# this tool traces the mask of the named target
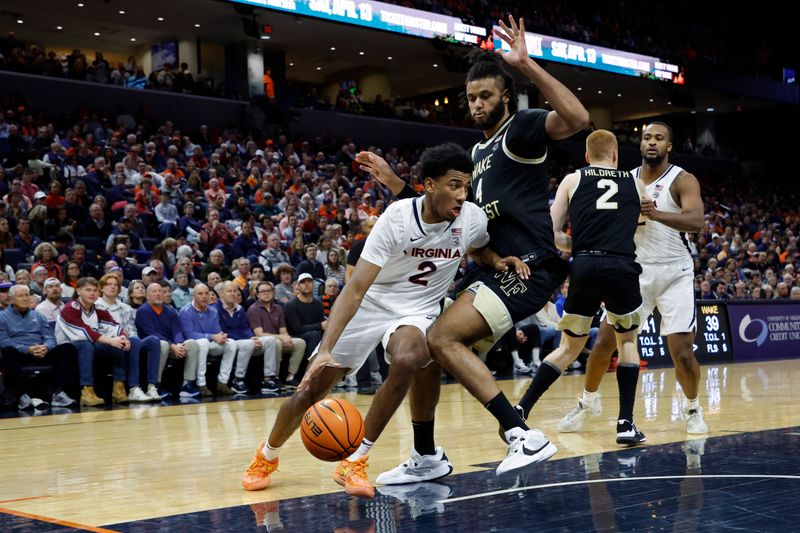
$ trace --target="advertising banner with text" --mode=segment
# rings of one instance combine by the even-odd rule
[[[735,357],[736,361],[800,357],[800,303],[760,304],[737,304],[732,302],[727,305]]]

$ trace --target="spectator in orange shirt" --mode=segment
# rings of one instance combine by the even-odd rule
[[[270,104],[274,104],[276,99],[275,96],[275,87],[274,82],[271,77],[271,67],[266,67],[263,77],[265,96],[267,100]]]

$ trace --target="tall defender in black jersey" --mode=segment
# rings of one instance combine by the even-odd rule
[[[604,301],[609,323],[613,326],[620,357],[616,373],[621,397],[617,428],[617,443],[633,445],[644,442],[645,438],[633,423],[633,409],[639,372],[639,358],[636,335],[639,324],[642,301],[639,285],[640,266],[636,262],[634,238],[640,212],[640,200],[644,191],[628,171],[617,170],[618,154],[616,137],[610,132],[598,129],[586,139],[586,160],[591,165],[566,176],[560,185],[550,210],[558,246],[573,253],[569,291],[558,327],[564,334],[561,345],[544,359],[520,403],[525,419],[541,396],[577,357],[587,341],[593,317]],[[569,219],[571,237],[562,231]]]
[[[524,279],[511,273],[497,275],[487,270],[480,270],[469,286],[439,318],[427,333],[431,355],[495,416],[504,429],[509,446],[508,454],[496,470],[500,475],[552,457],[557,450],[539,430],[530,430],[502,392],[486,366],[468,347],[488,336],[497,341],[517,321],[538,312],[567,275],[568,265],[557,256],[548,206],[546,163],[548,141],[563,139],[583,129],[589,122],[588,112],[573,94],[531,59],[527,51],[523,22],[510,18],[508,25],[501,21],[497,35],[511,48],[498,54],[484,52],[477,57],[467,76],[466,90],[471,116],[486,138],[471,150],[475,168],[472,178],[473,198],[489,217],[488,230],[497,252],[522,258],[532,269],[530,279]],[[503,62],[517,69],[536,85],[555,111],[535,110],[517,111],[516,93],[511,76],[502,68]],[[412,394],[426,394],[426,390],[412,390]]]

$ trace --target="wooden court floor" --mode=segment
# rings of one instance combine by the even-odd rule
[[[50,520],[99,527],[123,522],[339,491],[330,477],[333,465],[316,460],[306,452],[296,433],[283,449],[280,468],[269,490],[249,493],[240,488],[240,474],[270,427],[284,398],[274,398],[169,406],[137,406],[112,410],[0,420],[0,511],[45,517]],[[702,367],[701,398],[711,437],[800,425],[800,360],[706,366]],[[436,443],[444,447],[458,474],[485,469],[474,465],[501,460],[506,450],[497,436],[495,421],[460,385],[444,385],[436,421]],[[618,397],[613,373],[606,376],[601,389],[604,411],[600,417],[591,420],[581,434],[558,434],[556,421],[573,406],[584,385],[582,375],[564,375],[545,395],[530,417],[531,425],[541,428],[560,449],[554,459],[618,450],[614,432]],[[639,428],[646,433],[649,445],[687,440],[679,393],[672,368],[645,369],[640,376],[635,415]],[[406,458],[412,443],[410,415],[404,403],[372,451],[369,472],[371,479]],[[501,380],[504,391],[512,401],[522,396],[529,379]],[[372,398],[351,393],[334,394],[355,404],[364,415]]]

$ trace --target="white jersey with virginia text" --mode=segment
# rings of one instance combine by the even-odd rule
[[[458,268],[461,258],[471,250],[485,246],[489,240],[487,229],[488,221],[484,211],[471,202],[464,202],[460,213],[456,220],[427,225],[422,219],[423,197],[396,201],[381,215],[366,241],[361,257],[382,269],[364,297],[363,305],[385,310],[399,316],[438,316],[441,311],[441,302],[445,297]]]
[[[647,220],[638,227],[634,237],[636,248],[637,262],[644,264],[659,264],[679,262],[691,258],[691,255],[685,233],[658,222]],[[674,200],[670,191],[671,185],[683,169],[675,165],[669,165],[666,171],[656,180],[647,186],[641,179],[640,175],[641,167],[634,168],[631,172],[645,190],[647,195],[655,204],[657,210],[672,213],[681,213],[682,209]]]

